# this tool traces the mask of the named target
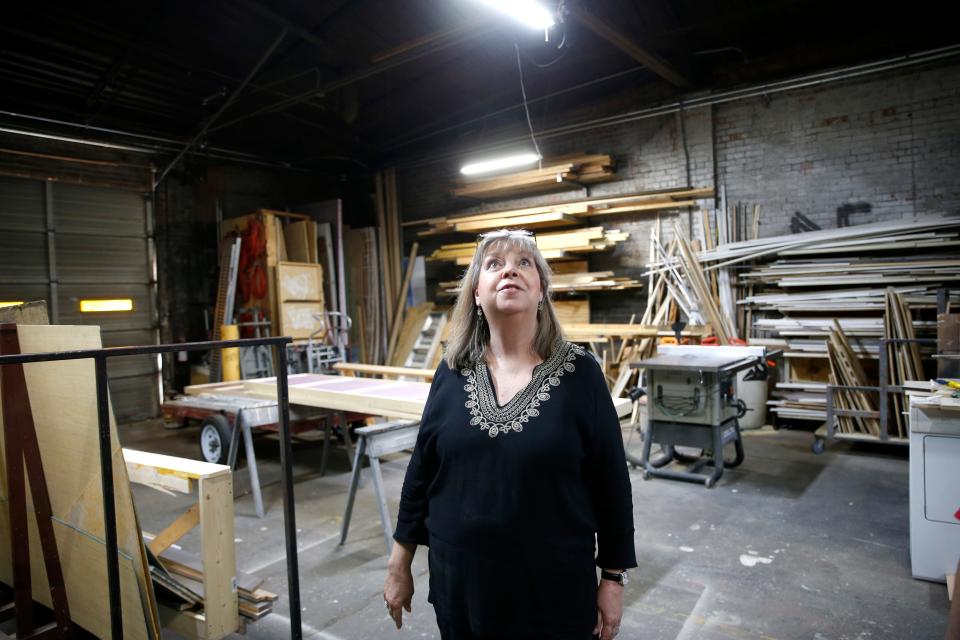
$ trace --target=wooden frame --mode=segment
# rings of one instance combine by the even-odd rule
[[[205,610],[202,616],[192,614],[186,624],[178,623],[177,628],[203,629],[201,637],[207,640],[217,640],[236,632],[240,627],[238,604],[234,534],[234,515],[232,473],[228,466],[123,448],[123,455],[130,481],[158,489],[187,494],[197,491],[198,501],[155,536],[148,546],[157,556],[195,526],[200,524],[201,552]]]

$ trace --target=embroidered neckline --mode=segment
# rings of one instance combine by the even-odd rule
[[[560,341],[548,359],[535,367],[531,381],[508,402],[502,406],[498,405],[485,361],[479,361],[471,368],[465,368],[460,372],[468,381],[463,387],[469,396],[464,405],[471,413],[470,426],[479,426],[492,438],[502,433],[521,432],[528,421],[538,416],[541,404],[549,400],[552,387],[557,387],[563,374],[575,371],[574,359],[586,353],[583,348],[570,342]]]

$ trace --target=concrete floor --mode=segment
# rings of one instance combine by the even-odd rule
[[[746,460],[740,468],[728,470],[716,488],[661,479],[644,480],[632,470],[638,567],[626,592],[621,640],[805,639],[809,640],[943,638],[949,605],[945,586],[910,578],[907,451],[838,443],[819,456],[810,453],[811,433],[768,429],[745,433]],[[294,454],[302,613],[305,638],[334,640],[439,638],[427,596],[426,553],[418,553],[414,563],[416,587],[412,613],[398,633],[385,615],[381,593],[387,555],[370,481],[360,491],[347,544],[338,547],[339,529],[348,487],[348,463],[341,447],[333,451],[328,476],[318,477],[320,445],[296,444]],[[238,569],[265,578],[264,587],[281,595],[271,615],[247,626],[247,639],[284,638],[290,636],[277,442],[262,437],[257,444],[267,515],[257,519],[250,495],[235,501]],[[121,428],[124,446],[193,457],[197,450],[197,427],[168,431],[152,423]],[[137,486],[135,496],[143,529],[158,531],[190,502]],[[401,454],[383,465],[391,513],[395,515],[407,457]],[[195,532],[181,540],[185,549],[199,549]]]

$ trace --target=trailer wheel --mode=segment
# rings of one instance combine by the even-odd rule
[[[231,425],[225,416],[216,414],[207,417],[201,422],[200,441],[201,458],[207,462],[226,465],[232,431]]]

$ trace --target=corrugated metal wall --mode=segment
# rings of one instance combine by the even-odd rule
[[[0,175],[0,301],[47,300],[52,322],[60,324],[91,324],[101,326],[104,346],[144,345],[157,343],[157,313],[151,203],[142,193],[98,187],[4,177]],[[118,421],[129,421],[158,415],[159,365],[154,355],[110,360],[109,371],[113,405]],[[133,300],[132,312],[79,313],[80,299],[129,298]]]

